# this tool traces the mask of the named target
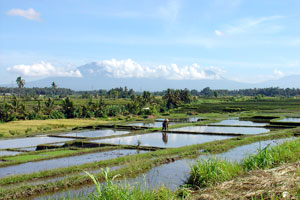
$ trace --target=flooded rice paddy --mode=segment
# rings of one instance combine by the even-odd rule
[[[201,155],[195,159],[185,159],[179,160],[153,168],[146,173],[142,174],[135,178],[124,180],[119,181],[120,184],[124,184],[125,182],[131,185],[135,184],[142,188],[156,189],[162,186],[168,187],[170,190],[175,191],[179,187],[184,184],[188,177],[190,172],[190,166],[195,163],[199,160],[204,159],[208,159],[214,157],[236,162],[240,162],[241,161],[248,156],[257,153],[258,149],[262,149],[268,146],[272,147],[284,142],[285,141],[295,139],[293,138],[286,138],[282,139],[262,141],[238,147],[230,150],[230,151],[215,155],[209,156],[205,155]],[[36,198],[38,199],[42,199],[63,197],[67,195],[71,196],[75,196],[79,194],[93,192],[95,189],[94,185],[90,185],[85,187],[74,189],[72,189],[67,192],[62,192],[54,194],[50,196]]]
[[[23,152],[11,151],[0,151],[0,156],[14,155],[16,155],[21,153]]]
[[[190,172],[190,166],[198,160],[212,158],[210,157],[215,157],[231,161],[239,162],[248,156],[256,153],[260,147],[262,149],[269,145],[271,147],[279,144],[287,140],[290,140],[294,138],[289,138],[287,139],[271,140],[258,142],[234,148],[227,152],[211,156],[201,155],[196,159],[186,159],[178,160],[174,162],[167,164],[162,165],[151,169],[151,170],[144,174],[136,178],[127,180],[131,183],[137,182],[141,185],[146,182],[147,187],[152,189],[156,189],[159,187],[164,185],[174,191],[175,189],[184,184],[188,177]]]
[[[59,138],[43,136],[40,136],[36,137],[32,137],[20,138],[14,139],[0,140],[0,149],[15,148],[19,148],[36,146],[42,144],[46,144],[58,142],[62,142],[71,141],[72,139],[63,138]]]
[[[269,132],[270,130],[265,128],[247,127],[232,127],[214,126],[186,126],[188,127],[184,127],[173,129],[171,130],[176,131],[182,131],[193,132],[206,133],[204,132],[211,133],[225,133],[244,134],[257,134]]]
[[[60,176],[52,178],[48,178],[39,180],[33,180],[29,182],[26,182],[27,185],[33,185],[44,184],[46,183],[58,181],[67,178],[74,176],[74,175],[75,174],[67,174],[69,175]],[[90,170],[88,169],[79,173],[76,173],[75,175],[82,175],[86,175],[86,172],[88,172],[92,174],[100,173],[103,170],[105,170],[105,168],[100,168],[96,169],[92,169]],[[110,172],[124,167],[126,165],[122,165],[120,166],[115,166],[109,167],[109,170]],[[9,185],[6,187],[9,188],[13,186]],[[18,184],[21,185],[22,185],[22,183]]]
[[[153,122],[140,122],[129,124],[126,125],[131,126],[140,126],[149,127],[158,128],[162,127],[162,123],[164,122],[161,121],[157,121]],[[169,125],[173,125],[177,123],[175,122],[169,122]]]
[[[282,118],[284,119],[277,120],[275,121],[284,122],[300,122],[300,118]]]
[[[75,156],[46,160],[34,162],[29,162],[22,164],[5,167],[0,168],[0,177],[3,177],[15,174],[23,174],[52,169],[56,168],[65,167],[98,161],[112,159],[119,157],[122,157],[127,155],[131,155],[139,153],[143,153],[146,151],[129,150],[119,149],[121,150],[116,150],[103,152],[93,153]]]
[[[187,118],[183,118],[175,119],[170,119],[171,123],[173,121],[175,122],[176,120],[177,123],[182,122],[180,123],[187,122],[196,122],[200,119],[205,119],[202,117],[191,117]],[[166,119],[163,118],[159,118],[154,121],[162,122]]]
[[[63,134],[60,134],[60,136],[64,136],[81,137],[86,137],[90,138],[97,137],[104,137],[108,136],[121,135],[131,133],[128,131],[124,131],[109,129],[101,129],[101,130],[83,131],[79,132],[75,132]]]
[[[250,121],[243,121],[236,119],[227,119],[225,120],[224,120],[220,122],[215,123],[211,123],[211,125],[224,125],[241,126],[265,126],[269,124],[267,123],[261,123]]]
[[[211,156],[202,155],[195,159],[191,159],[187,158],[179,160],[153,168],[146,173],[134,178],[126,180],[127,183],[132,184],[136,183],[140,186],[155,189],[162,185],[174,190],[185,183],[190,172],[190,165],[201,159],[207,159],[211,157],[216,157],[233,161],[239,162],[247,156],[256,153],[258,148],[263,148],[268,145],[273,146],[287,139],[281,140],[276,140],[264,141],[238,147],[224,153]],[[86,137],[90,142],[97,143],[106,143],[126,145],[136,145],[169,148],[174,148],[184,146],[209,142],[231,138],[230,136],[210,135],[196,134],[178,134],[157,132],[137,135],[121,136],[131,132],[109,129],[101,129],[99,130],[93,130],[73,132],[59,134],[59,136]],[[146,152],[147,151],[127,150],[126,149],[109,151],[85,154],[81,155],[46,160],[34,162],[29,162],[17,165],[9,166],[0,168],[0,178],[18,174],[25,174],[57,168],[72,166],[104,160],[114,159],[114,158]],[[262,127],[269,124],[265,123],[258,123],[250,121],[241,121],[235,118],[211,124],[208,126],[190,126],[173,129],[171,131],[177,131],[201,133],[220,133],[249,134],[249,135],[269,132],[270,130]],[[0,140],[0,156],[17,154],[21,152],[6,151],[5,149],[10,148],[17,148],[21,150],[34,151],[37,145],[42,144],[52,144],[61,146],[65,142],[73,139],[67,138],[62,138],[42,136],[4,140]],[[71,195],[94,190],[94,186],[87,186],[65,192],[57,193],[52,197],[64,196],[70,193]],[[132,126],[161,127],[163,119],[158,119],[155,122],[147,123],[142,122],[127,124]],[[29,181],[28,184],[33,185],[56,181],[73,175],[70,175],[34,181]],[[169,125],[185,122],[195,122],[199,120],[199,117],[186,118],[186,121],[170,122]],[[119,137],[104,139],[98,139],[94,137],[119,136]],[[99,173],[101,168],[89,171],[93,173]],[[123,166],[116,166],[111,169],[116,169]],[[124,185],[124,179],[119,183]]]
[[[149,127],[158,128],[162,127],[162,124],[165,119],[163,118],[159,118],[157,119],[153,122],[140,122],[129,124],[126,125],[133,126],[142,126]],[[169,125],[172,125],[180,123],[193,122],[197,122],[199,118],[200,119],[202,118],[200,117],[189,117],[191,118],[187,118],[177,119],[179,120],[174,119],[174,121],[170,120]]]
[[[198,144],[219,140],[230,138],[231,137],[225,136],[212,136],[202,135],[180,134],[173,134],[167,133],[167,134],[160,132],[154,132],[156,133],[151,133],[147,134],[130,136],[124,137],[107,139],[95,140],[94,140],[90,142],[101,143],[110,143],[114,144],[131,145],[137,145],[139,140],[141,142],[140,146],[147,146],[164,147],[168,148],[175,147],[179,147],[189,145]]]

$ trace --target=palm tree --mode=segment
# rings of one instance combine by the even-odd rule
[[[56,92],[57,86],[55,82],[54,81],[51,83],[52,90],[52,94],[53,96]]]
[[[51,85],[53,90],[56,90],[57,86],[55,82],[53,81]]]
[[[16,82],[18,86],[19,90],[19,98],[20,96],[20,89],[24,87],[25,83],[25,80],[21,78],[23,77],[20,76],[18,78],[17,76]]]
[[[18,86],[18,88],[23,88],[25,84],[25,80],[21,78],[23,77],[20,76],[18,78],[17,76],[16,82]]]

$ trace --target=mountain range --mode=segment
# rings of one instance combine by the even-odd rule
[[[141,91],[145,90],[152,91],[160,91],[168,89],[166,88],[177,89],[182,89],[186,88],[191,89],[201,90],[206,87],[210,87],[212,89],[227,89],[231,90],[235,89],[258,88],[274,87],[287,88],[300,88],[300,75],[287,76],[276,80],[272,80],[260,83],[253,84],[247,83],[243,83],[219,77],[218,79],[206,79],[184,80],[173,80],[156,77],[115,77],[108,73],[105,68],[96,63],[90,63],[77,68],[83,77],[49,77],[34,81],[26,82],[26,87],[51,87],[51,83],[54,81],[60,88],[69,88],[75,90],[88,90],[109,89],[119,87],[124,87],[131,88],[137,91]],[[12,85],[3,85],[8,87]]]

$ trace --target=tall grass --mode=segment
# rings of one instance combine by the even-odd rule
[[[191,166],[191,170],[190,175],[188,179],[188,184],[190,184],[194,187],[205,187],[212,186],[216,184],[224,181],[229,180],[243,173],[251,170],[262,169],[266,169],[278,166],[284,163],[295,162],[300,160],[300,141],[298,138],[297,140],[289,141],[279,145],[272,148],[267,147],[262,149],[258,149],[258,153],[250,156],[246,158],[239,164],[225,161],[215,158],[206,160],[199,161],[194,165]]]
[[[188,180],[188,184],[190,184],[194,186],[202,187],[206,187],[214,185],[217,183],[232,179],[234,177],[242,173],[242,169],[240,165],[215,158],[210,158],[212,159],[198,161],[195,165],[191,166],[191,170],[189,179]]]
[[[254,155],[252,155],[243,160],[242,164],[241,164],[245,170],[250,171],[248,170],[262,169],[266,169],[278,166],[281,164],[290,162],[294,162],[300,160],[300,141],[298,138],[297,140],[286,142],[280,145],[276,146],[272,148],[267,147],[263,149],[258,149],[258,153]]]

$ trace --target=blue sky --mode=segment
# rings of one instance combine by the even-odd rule
[[[223,77],[244,82],[257,82],[300,73],[300,1],[296,0],[172,0],[84,0],[0,0],[0,84],[14,82],[17,76],[21,75],[28,81],[50,76],[79,76],[75,67],[91,62],[109,63],[107,70],[126,68],[123,73],[132,73],[137,68],[156,69],[160,66],[170,66],[165,69],[176,71],[184,76],[196,78],[183,73],[186,68],[191,73],[198,69],[199,74],[198,78],[207,78],[203,69],[209,69],[218,75],[213,77]],[[155,69],[152,74],[161,72]]]

